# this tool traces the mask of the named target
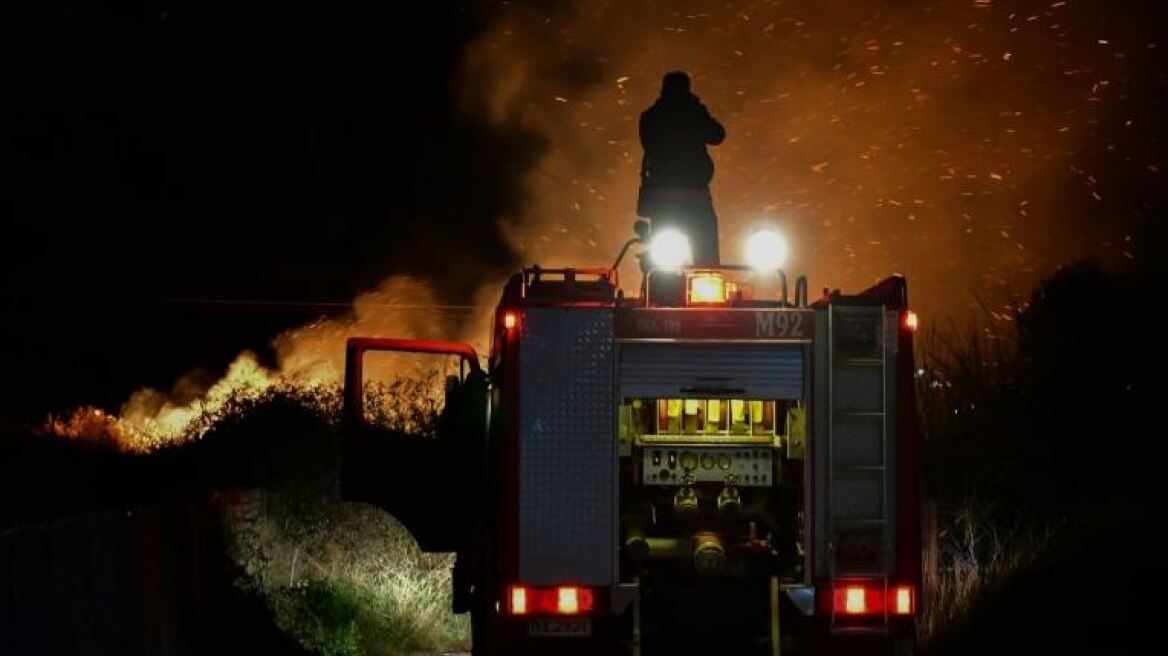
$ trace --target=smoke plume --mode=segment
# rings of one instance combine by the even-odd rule
[[[936,0],[922,3],[885,0],[800,0],[727,3],[585,0],[560,13],[514,6],[472,47],[468,61],[486,82],[470,98],[498,120],[518,120],[547,139],[549,152],[527,178],[530,199],[521,216],[503,226],[524,260],[582,265],[606,264],[631,231],[641,155],[636,132],[637,115],[655,99],[664,72],[686,69],[694,79],[694,90],[728,130],[727,141],[711,150],[717,166],[712,192],[719,215],[723,259],[736,259],[744,237],[759,224],[785,229],[794,247],[788,271],[808,274],[813,284],[857,290],[895,271],[908,275],[913,302],[927,318],[957,314],[977,297],[1004,300],[1075,257],[1133,258],[1133,232],[1150,214],[1137,200],[1161,183],[1162,140],[1154,103],[1147,102],[1166,81],[1152,62],[1162,48],[1154,4],[1071,1]]]
[[[497,255],[485,263],[474,252],[483,234],[500,235],[524,263],[585,266],[607,265],[631,231],[640,159],[636,119],[654,99],[664,72],[687,70],[697,93],[729,132],[725,144],[712,149],[717,171],[713,187],[725,260],[735,260],[737,244],[757,225],[784,229],[794,247],[788,271],[808,274],[813,284],[857,290],[896,271],[908,275],[914,303],[926,318],[958,314],[976,297],[1003,299],[1080,255],[1122,260],[1140,253],[1134,237],[1154,208],[1139,200],[1161,183],[1162,143],[1152,98],[1165,83],[1154,63],[1162,50],[1150,3],[1119,6],[1101,2],[960,0],[908,3],[889,0],[803,0],[726,3],[584,0],[556,10],[539,3],[501,6],[491,26],[468,43],[456,77],[460,116],[487,129],[480,144],[522,144],[514,160],[473,147],[486,186],[505,186],[507,194],[485,194],[483,185],[472,185],[465,193],[494,198],[470,240],[453,233],[446,244],[427,243],[404,257],[414,277],[393,277],[356,299],[352,316],[311,323],[276,337],[277,366],[270,370],[243,353],[222,381],[204,389],[182,380],[173,392],[139,391],[122,410],[130,431],[180,436],[198,411],[229,391],[287,381],[300,385],[335,384],[341,372],[344,340],[352,334],[466,339],[485,351],[487,321],[505,272]],[[450,217],[466,205],[449,200],[461,191],[430,181],[433,216]],[[428,249],[439,249],[448,265],[437,268]],[[636,271],[625,267],[625,287],[636,287]],[[462,307],[440,305],[449,298],[474,299]],[[386,375],[410,370],[394,364]]]

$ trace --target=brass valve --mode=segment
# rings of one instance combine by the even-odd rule
[[[690,517],[697,515],[699,511],[699,498],[694,488],[687,484],[679,488],[673,499],[675,510],[679,516]]]
[[[737,513],[741,509],[742,503],[741,497],[737,488],[730,484],[722,489],[717,498],[717,508],[720,513],[729,514]]]

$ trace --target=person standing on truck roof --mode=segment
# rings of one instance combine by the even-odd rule
[[[717,220],[708,185],[713,177],[713,162],[707,150],[707,145],[718,145],[725,139],[725,130],[692,92],[688,74],[677,71],[664,75],[660,98],[640,116],[639,132],[643,153],[637,214],[650,219],[654,230],[672,226],[686,234],[690,242],[695,266],[719,265]]]

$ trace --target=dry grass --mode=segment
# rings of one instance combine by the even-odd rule
[[[1008,518],[971,502],[940,524],[937,538],[936,565],[935,572],[926,571],[924,582],[925,603],[919,621],[918,630],[922,646],[927,647],[931,639],[941,634],[958,630],[976,604],[1040,558],[1052,544],[1057,532],[1054,526],[1036,528],[1033,522],[1018,517]]]
[[[1022,311],[993,312],[983,306],[982,319],[966,330],[953,325],[947,330],[928,333],[920,345],[917,393],[924,438],[924,475],[927,496],[940,508],[935,546],[930,548],[930,535],[925,535],[925,563],[935,562],[926,572],[920,636],[923,645],[946,633],[959,631],[975,606],[1047,553],[1063,521],[1024,506],[1042,479],[1027,470],[1022,453],[1033,440],[1024,383],[1026,363],[1019,350],[1018,320]]]
[[[279,626],[318,653],[387,655],[425,651],[435,652],[467,647],[469,627],[465,617],[450,613],[450,571],[452,555],[422,553],[406,530],[388,515],[372,507],[333,500],[306,503],[283,494],[269,492],[252,501],[261,508],[251,517],[232,522],[237,554],[246,574],[248,584],[269,602]]]

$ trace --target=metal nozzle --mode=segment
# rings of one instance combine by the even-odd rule
[[[719,535],[713,533],[703,532],[693,535],[693,553],[692,558],[695,569],[702,575],[715,575],[721,572],[726,564],[726,550]]]

